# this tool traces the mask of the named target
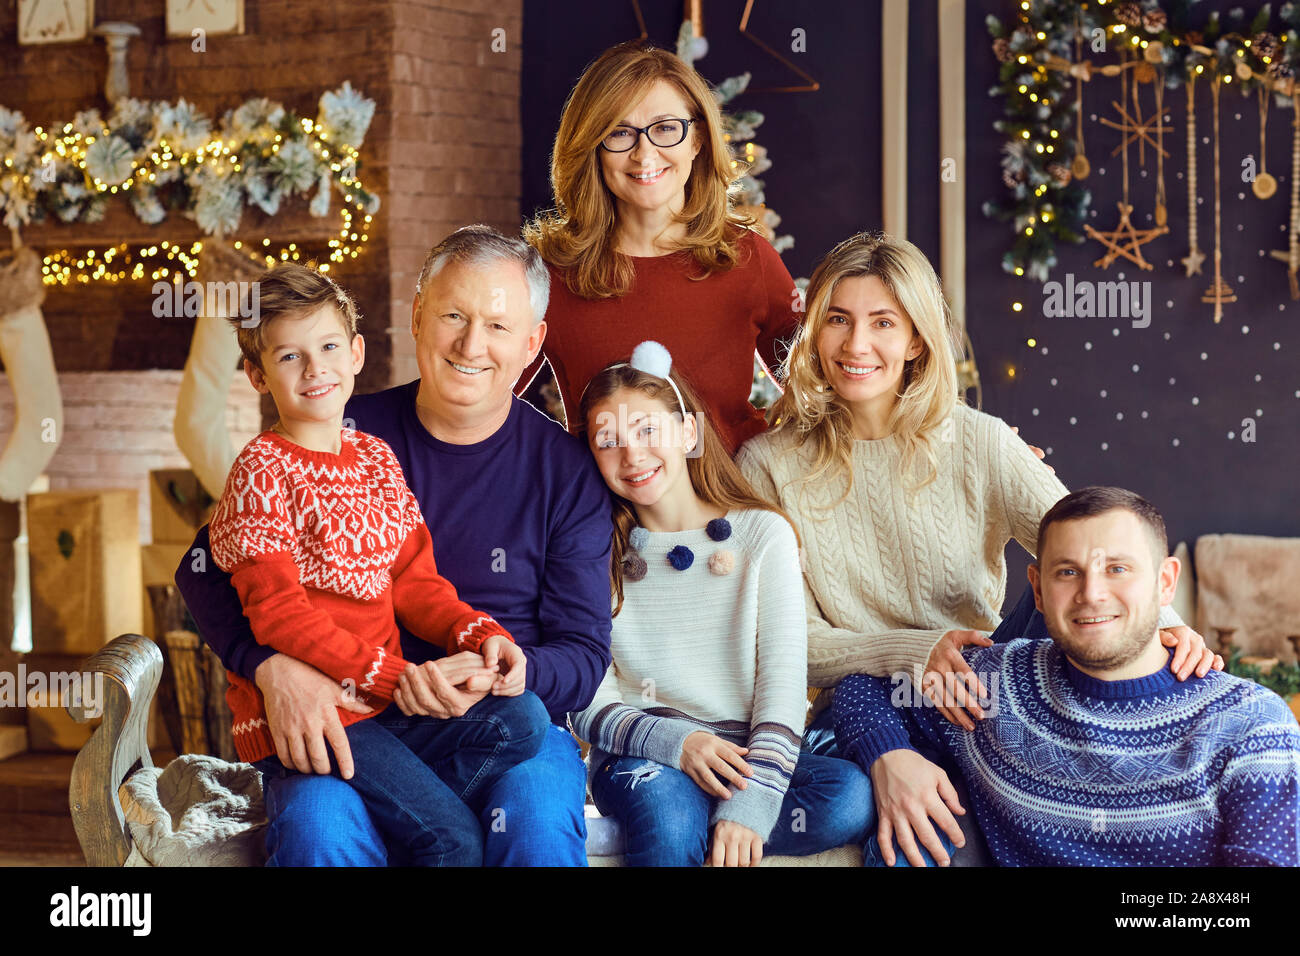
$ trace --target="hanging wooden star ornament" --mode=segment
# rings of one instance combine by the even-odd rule
[[[1158,111],[1143,119],[1138,104],[1138,85],[1135,80],[1133,87],[1134,110],[1131,117],[1122,104],[1112,101],[1111,105],[1120,115],[1123,120],[1119,123],[1104,117],[1098,121],[1104,125],[1122,132],[1124,136],[1123,142],[1112,151],[1111,156],[1119,155],[1122,150],[1135,141],[1139,144],[1139,165],[1145,167],[1145,145],[1150,144],[1162,158],[1169,155],[1155,138],[1171,131],[1161,124],[1162,115]],[[1141,65],[1150,67],[1150,63]]]
[[[1093,264],[1101,268],[1108,268],[1119,258],[1124,258],[1143,270],[1150,271],[1155,267],[1142,257],[1141,246],[1168,232],[1168,227],[1162,226],[1140,230],[1133,226],[1130,218],[1134,207],[1124,202],[1117,203],[1120,214],[1119,222],[1114,230],[1104,232],[1087,225],[1083,227],[1088,236],[1102,243],[1108,251]]]
[[[1131,140],[1127,133],[1134,128],[1133,119],[1119,103],[1112,103],[1121,116],[1121,124],[1108,124],[1121,131],[1121,143],[1119,149],[1122,159],[1122,199],[1117,205],[1121,216],[1115,230],[1101,231],[1085,223],[1084,230],[1089,237],[1102,243],[1107,251],[1093,264],[1101,268],[1108,268],[1119,258],[1124,258],[1145,271],[1151,271],[1154,267],[1143,258],[1141,246],[1168,232],[1168,227],[1162,224],[1150,229],[1136,229],[1131,222],[1133,207],[1129,199],[1129,176],[1128,145]],[[1127,77],[1129,64],[1122,62],[1120,71],[1121,85],[1120,104],[1127,100]],[[1160,148],[1154,140],[1151,145]]]

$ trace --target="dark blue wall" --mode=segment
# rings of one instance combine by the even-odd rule
[[[1019,425],[1028,439],[1052,450],[1049,458],[1068,487],[1118,483],[1149,497],[1165,514],[1172,543],[1215,531],[1300,536],[1300,510],[1294,505],[1300,469],[1300,304],[1291,300],[1284,266],[1263,252],[1286,247],[1290,186],[1291,112],[1271,111],[1268,168],[1280,181],[1277,196],[1260,202],[1241,179],[1241,160],[1258,149],[1257,107],[1234,88],[1222,97],[1224,274],[1239,296],[1218,326],[1200,297],[1211,282],[1212,258],[1199,278],[1186,279],[1179,259],[1186,254],[1184,94],[1181,89],[1165,96],[1173,127],[1166,166],[1170,234],[1144,247],[1154,272],[1118,265],[1104,272],[1092,266],[1103,250],[1097,242],[1062,248],[1053,278],[1151,280],[1155,304],[1149,329],[1135,329],[1125,320],[1044,317],[1041,286],[1001,271],[1010,227],[982,217],[981,204],[1002,192],[999,135],[991,128],[1002,104],[987,94],[998,73],[983,22],[986,13],[1014,17],[1013,1],[981,0],[967,5],[967,317],[983,380],[985,410]],[[775,166],[765,174],[767,198],[798,242],[784,257],[792,275],[808,275],[823,252],[856,229],[880,227],[879,3],[757,3],[750,28],[777,49],[787,49],[793,27],[806,30],[808,51],[798,61],[823,84],[817,93],[754,94],[736,102],[767,114],[759,136]],[[585,65],[609,45],[637,35],[631,5],[610,0],[529,1],[524,11],[524,214],[549,205],[547,160],[563,99]],[[932,2],[914,2],[909,43],[909,237],[938,263],[939,172],[936,16]],[[751,69],[756,86],[797,82],[784,68],[736,32],[744,0],[713,0],[705,6],[710,53],[696,65],[712,82]],[[1085,88],[1086,139],[1092,164],[1094,226],[1113,229],[1120,192],[1120,160],[1108,158],[1120,135],[1088,118],[1119,95],[1118,80],[1100,79]],[[1202,142],[1198,161],[1201,248],[1213,254],[1213,144]],[[650,38],[672,49],[683,5],[677,0],[642,0]],[[1143,228],[1153,207],[1155,168],[1149,149],[1145,179],[1130,152],[1135,224]],[[1211,136],[1209,96],[1202,83],[1197,119],[1200,138]],[[1018,596],[1025,560],[1012,545],[1009,600]],[[1242,419],[1255,418],[1255,443],[1242,443]],[[1207,0],[1202,14],[1234,5]],[[1153,108],[1150,87],[1145,88],[1144,114]]]

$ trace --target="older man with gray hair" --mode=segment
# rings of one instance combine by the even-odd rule
[[[608,493],[584,446],[553,421],[513,395],[512,388],[545,339],[549,278],[538,253],[522,241],[477,224],[457,230],[431,250],[420,273],[410,322],[421,377],[411,383],[350,400],[344,424],[380,437],[392,447],[430,527],[440,570],[463,600],[494,615],[526,652],[526,686],[545,702],[554,724],[540,754],[507,772],[470,805],[483,822],[487,865],[585,865],[585,771],[575,741],[565,727],[566,713],[586,707],[609,666],[611,517]],[[175,577],[202,635],[229,669],[254,681],[262,693],[279,758],[301,774],[267,782],[268,849],[270,865],[381,865],[393,861],[354,789],[329,774],[329,747],[345,776],[351,771],[351,758],[337,709],[362,709],[335,682],[310,666],[255,643],[228,575],[213,567],[197,573],[186,560]],[[489,693],[495,676],[473,651],[433,659],[439,651],[403,632],[403,656],[417,665],[404,674],[394,702],[408,718],[462,716]],[[206,526],[193,547],[209,548]]]

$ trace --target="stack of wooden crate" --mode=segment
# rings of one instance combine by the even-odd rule
[[[32,652],[22,658],[29,688],[77,685],[83,660],[121,633],[139,633],[142,625],[138,499],[136,490],[75,490],[32,494],[26,500],[30,584]],[[27,746],[34,751],[76,751],[86,742],[97,723],[75,724],[64,709],[67,701],[32,688],[26,703]]]

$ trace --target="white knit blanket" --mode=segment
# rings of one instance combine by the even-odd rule
[[[134,845],[128,865],[155,866],[262,866],[266,859],[265,840],[266,815],[259,772],[247,763],[230,763],[215,757],[188,754],[177,757],[164,768],[145,768],[132,775],[118,791]]]

